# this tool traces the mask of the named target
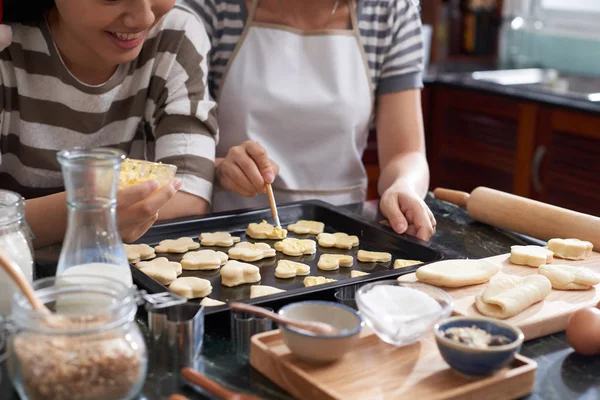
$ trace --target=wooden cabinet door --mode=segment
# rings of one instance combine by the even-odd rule
[[[532,163],[532,180],[531,189],[532,197],[545,202],[594,215],[600,215],[600,116],[556,109],[545,108],[540,112],[535,150]]]
[[[433,101],[433,109],[430,163],[432,178],[432,187],[444,187],[466,191],[470,191],[479,186],[486,186],[512,193],[514,186],[514,177],[517,154],[519,103],[513,99],[468,90],[443,87],[437,87]]]

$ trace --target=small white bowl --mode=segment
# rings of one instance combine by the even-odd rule
[[[279,314],[288,318],[296,320],[322,322],[327,323],[338,329],[340,333],[336,335],[320,335],[282,324],[281,329],[284,342],[295,356],[307,362],[314,363],[329,363],[341,359],[355,345],[364,324],[363,320],[357,312],[349,307],[334,302],[318,301],[304,301],[290,304],[281,308]]]
[[[399,282],[395,280],[386,280],[367,284],[359,288],[356,294],[356,302],[361,315],[365,318],[367,324],[384,342],[400,347],[409,345],[418,341],[424,336],[431,333],[431,329],[438,321],[449,316],[453,309],[453,299],[448,293],[434,286],[422,283]],[[409,288],[417,291],[426,296],[421,296],[426,300],[439,305],[438,309],[431,312],[420,311],[417,309],[425,303],[398,302],[398,298],[382,298],[382,304],[374,304],[373,299],[367,300],[368,293],[374,289],[379,289],[383,287],[396,287]],[[391,296],[391,293],[381,293],[387,295]]]

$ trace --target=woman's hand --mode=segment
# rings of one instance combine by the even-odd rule
[[[383,194],[380,201],[380,208],[382,213],[388,220],[391,227],[399,234],[407,233],[409,235],[414,236],[422,240],[427,241],[432,237],[435,232],[436,222],[435,218],[423,199],[413,190],[398,184],[389,187]]]
[[[123,241],[127,243],[132,242],[140,238],[153,224],[157,220],[159,209],[172,198],[181,186],[181,181],[174,179],[171,183],[166,185],[159,190],[157,190],[159,186],[156,181],[151,181],[143,182],[121,190],[117,193],[117,220],[120,234]]]
[[[240,145],[230,148],[226,157],[217,165],[216,172],[217,178],[221,186],[228,190],[232,191],[247,197],[253,197],[260,193],[265,193],[265,185],[273,182],[279,171],[278,165],[269,158],[266,151],[258,142],[250,141],[246,141]]]

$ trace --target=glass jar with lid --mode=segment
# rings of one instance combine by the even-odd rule
[[[15,261],[29,281],[31,282],[33,277],[33,254],[32,250],[30,232],[25,220],[25,206],[23,197],[16,193],[4,190],[0,190],[0,247],[11,259]],[[4,271],[0,268],[0,315],[5,316],[10,313],[12,296],[17,291],[17,287]]]
[[[20,398],[34,400],[57,399],[71,400],[130,399],[138,394],[145,382],[147,363],[147,351],[143,336],[135,320],[139,296],[136,290],[112,278],[97,276],[71,275],[41,279],[32,284],[41,301],[54,313],[49,315],[34,311],[25,297],[19,292],[14,296],[10,320],[11,324],[8,345],[7,369]]]

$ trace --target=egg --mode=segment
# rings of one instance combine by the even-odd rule
[[[567,323],[566,333],[569,345],[571,345],[577,353],[584,355],[594,355],[600,353],[600,309],[593,307],[581,309],[572,314]]]

